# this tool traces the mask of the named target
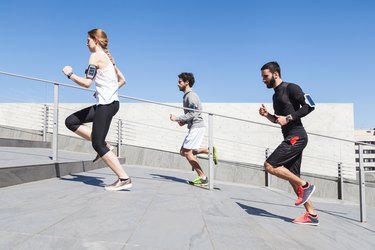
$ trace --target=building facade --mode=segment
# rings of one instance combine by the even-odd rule
[[[375,171],[375,129],[368,129],[366,130],[362,129],[360,130],[355,130],[355,140],[361,142],[366,143],[372,145],[364,145],[363,148],[363,165],[365,170],[370,171]],[[359,167],[359,154],[358,143],[356,143],[355,150],[356,159],[357,167]]]

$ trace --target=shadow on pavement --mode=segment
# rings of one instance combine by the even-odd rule
[[[293,220],[293,219],[286,217],[278,215],[276,215],[267,211],[266,210],[242,204],[243,203],[236,202],[241,208],[245,210],[248,214],[258,216],[274,218],[283,220],[287,222],[292,222]]]
[[[87,176],[75,174],[70,174],[69,176],[73,177],[72,178],[60,177],[60,180],[68,181],[81,182],[86,184],[89,185],[103,187],[105,186],[103,181],[101,180],[104,178],[99,177]]]
[[[154,179],[161,179],[170,180],[176,182],[186,183],[186,180],[184,179],[173,176],[162,175],[158,174],[151,174],[149,175],[153,176]]]

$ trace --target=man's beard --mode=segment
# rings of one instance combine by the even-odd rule
[[[180,91],[185,92],[186,87],[182,87],[178,86]]]
[[[268,82],[270,83],[266,83],[267,88],[270,88],[268,89],[273,88],[274,88],[275,84],[275,79],[272,75],[272,79]]]

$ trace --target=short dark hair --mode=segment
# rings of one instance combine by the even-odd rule
[[[178,75],[178,77],[182,79],[184,82],[189,81],[189,86],[192,87],[193,87],[194,83],[195,83],[195,79],[193,73],[184,72]]]
[[[263,65],[261,69],[262,71],[267,69],[270,70],[271,73],[278,72],[278,73],[281,78],[281,70],[279,65],[276,61],[273,61],[269,62]]]

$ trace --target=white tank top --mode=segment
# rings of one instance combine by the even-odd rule
[[[95,96],[97,101],[97,105],[100,104],[109,104],[113,102],[114,101],[118,101],[118,86],[117,75],[116,75],[114,67],[109,58],[107,54],[103,51],[101,52],[105,55],[108,60],[108,63],[106,67],[102,69],[98,69],[96,75],[94,79],[96,86],[96,91]]]

